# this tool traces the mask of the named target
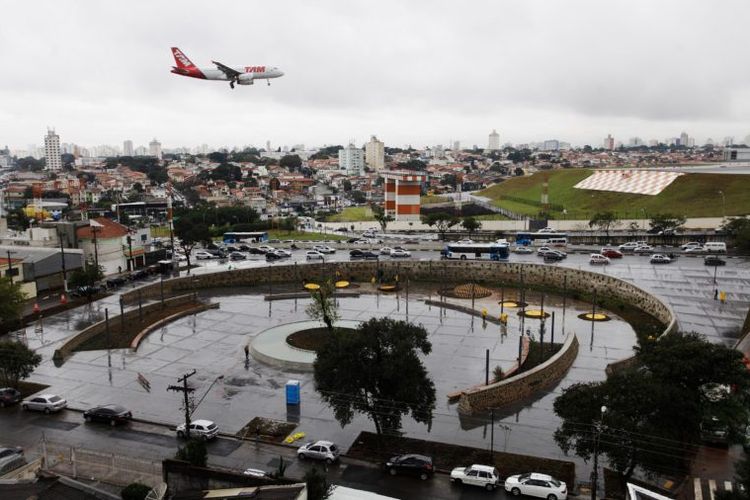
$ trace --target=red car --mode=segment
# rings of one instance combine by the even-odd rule
[[[605,256],[611,259],[614,258],[622,258],[623,254],[619,251],[611,248],[603,248],[600,253]]]

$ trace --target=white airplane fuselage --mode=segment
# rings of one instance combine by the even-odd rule
[[[210,80],[229,81],[233,89],[235,83],[241,85],[252,85],[255,80],[266,80],[270,86],[270,79],[282,77],[284,73],[276,67],[263,65],[235,67],[230,67],[214,61],[216,68],[200,68],[195,66],[179,48],[173,47],[172,50],[176,65],[172,68],[171,72],[178,75],[201,79]]]

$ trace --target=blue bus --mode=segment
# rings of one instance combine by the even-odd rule
[[[461,242],[451,243],[447,244],[442,252],[442,256],[447,259],[474,260],[482,260],[505,261],[509,260],[509,244],[504,240],[497,240],[496,242],[488,243]]]
[[[567,234],[565,233],[546,231],[540,231],[538,232],[522,232],[516,233],[516,237],[515,244],[522,246],[567,246]]]
[[[258,232],[228,232],[224,233],[223,238],[223,242],[229,244],[233,243],[248,242],[263,242],[268,240],[268,233],[264,231]]]

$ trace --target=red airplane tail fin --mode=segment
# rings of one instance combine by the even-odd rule
[[[195,66],[190,60],[180,49],[176,47],[172,47],[171,49],[178,68],[183,69],[195,68]]]

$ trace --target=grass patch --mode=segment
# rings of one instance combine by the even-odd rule
[[[48,388],[50,386],[48,385],[31,382],[25,381],[19,381],[17,389],[21,392],[22,397],[25,398],[42,391]]]
[[[433,457],[435,468],[450,471],[453,467],[469,465],[474,463],[485,464],[492,462],[497,468],[502,478],[531,471],[549,474],[565,482],[571,489],[575,483],[575,466],[573,462],[495,451],[494,457],[490,456],[489,450],[389,435],[379,435],[368,432],[361,432],[348,451],[347,456],[378,463],[383,463],[396,454],[411,453],[425,454]],[[496,433],[496,449],[500,440]]]
[[[568,219],[588,220],[596,211],[614,210],[620,218],[643,219],[660,212],[669,212],[692,217],[723,216],[724,206],[718,191],[722,191],[726,198],[726,215],[742,215],[750,213],[750,197],[746,196],[750,189],[750,176],[738,174],[718,174],[700,173],[686,174],[678,178],[657,196],[574,189],[573,186],[593,173],[592,169],[566,169],[513,178],[483,190],[478,194],[491,198],[494,205],[525,215],[537,215],[541,209],[537,204],[541,198],[543,182],[546,174],[549,179],[549,203],[566,208],[567,213],[563,216]],[[554,218],[563,218],[562,210],[558,210],[551,213]],[[512,196],[513,200],[506,199],[502,196]]]
[[[80,345],[75,351],[103,350],[108,348],[126,348],[130,347],[130,343],[137,334],[149,325],[153,324],[162,319],[177,313],[188,310],[203,303],[196,301],[193,301],[178,305],[168,305],[162,309],[149,312],[144,312],[142,322],[137,319],[126,321],[124,325],[124,330],[121,328],[122,324],[119,317],[110,318],[109,325],[110,325],[109,344],[106,334],[97,335]]]
[[[452,201],[449,197],[437,195],[427,195],[420,197],[420,203],[423,205],[427,204],[440,203],[446,203]]]
[[[348,237],[335,234],[330,232],[326,233],[309,232],[295,231],[289,232],[285,230],[269,230],[268,233],[269,239],[280,240],[318,241],[329,240],[346,240]]]
[[[163,226],[150,226],[150,234],[152,238],[165,238],[169,237],[169,227],[165,225]]]
[[[286,342],[293,347],[310,351],[318,352],[328,340],[331,336],[327,328],[322,327],[320,328],[307,329],[293,333],[286,338]],[[354,332],[354,329],[344,328],[336,328],[336,330]]]
[[[509,218],[501,214],[497,213],[492,213],[494,214],[490,214],[474,216],[474,219],[481,221],[507,220],[511,220]]]
[[[350,222],[373,221],[375,220],[373,212],[369,207],[364,206],[362,207],[346,207],[339,213],[326,218],[326,222]]]

